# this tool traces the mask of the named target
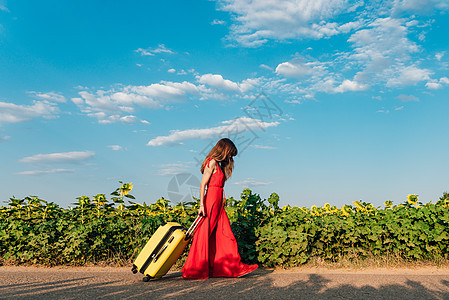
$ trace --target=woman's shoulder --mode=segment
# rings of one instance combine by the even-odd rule
[[[207,165],[212,168],[216,168],[215,167],[217,163],[215,159],[211,157],[210,156],[207,160]]]

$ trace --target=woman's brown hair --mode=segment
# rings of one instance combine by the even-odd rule
[[[224,139],[219,140],[206,157],[202,164],[201,169],[201,173],[203,173],[207,161],[210,157],[214,159],[219,163],[217,167],[221,167],[225,176],[226,180],[231,177],[234,164],[233,156],[235,156],[239,153],[235,145],[231,140],[227,138],[222,138]]]

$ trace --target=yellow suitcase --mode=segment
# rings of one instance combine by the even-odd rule
[[[200,221],[200,216],[198,216],[188,230],[179,224],[174,222],[169,222],[164,225],[159,227],[138,255],[133,265],[132,270],[133,274],[139,272],[147,276],[143,277],[143,281],[148,281],[152,278],[160,278],[166,274],[182,253],[190,240],[196,227]]]

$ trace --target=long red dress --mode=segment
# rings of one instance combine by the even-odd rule
[[[194,233],[192,244],[186,261],[182,270],[183,278],[190,279],[206,279],[210,277],[240,277],[257,269],[258,265],[248,265],[241,262],[241,258],[238,252],[238,246],[234,235],[231,229],[229,220],[223,205],[223,189],[225,177],[218,163],[217,164],[217,171],[211,175],[207,188],[205,199],[205,203],[206,217],[202,218]],[[208,167],[211,158],[210,157],[207,162]]]

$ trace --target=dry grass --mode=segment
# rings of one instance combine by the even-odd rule
[[[333,261],[325,260],[319,257],[312,257],[307,263],[291,267],[294,268],[314,268],[337,269],[366,269],[385,268],[396,269],[405,268],[409,269],[430,267],[445,268],[449,268],[449,260],[442,257],[435,257],[429,260],[407,260],[396,255],[372,256],[363,258],[353,254],[351,257],[342,257],[338,258]],[[64,265],[45,265],[37,263],[22,263],[10,259],[6,260],[0,258],[0,266],[28,266],[49,268],[55,266],[80,267],[132,267],[132,260],[123,258],[119,255],[116,255],[105,261],[92,262],[80,265],[72,265],[68,264]],[[180,271],[184,264],[186,257],[182,256],[174,265],[171,270],[176,271]],[[273,269],[290,269],[290,267],[277,266]]]
[[[356,257],[342,257],[334,261],[327,261],[319,257],[315,257],[305,264],[304,264],[299,267],[306,267],[334,269],[355,269],[378,268],[419,268],[428,267],[449,268],[449,260],[440,257],[436,257],[430,260],[407,260],[398,256],[392,255],[387,255],[383,256],[373,256],[365,258]]]
[[[429,267],[445,268],[449,268],[449,260],[441,257],[436,257],[431,260],[407,260],[398,256],[392,255],[386,256],[373,256],[366,258],[362,258],[357,256],[347,257],[342,257],[333,261],[327,261],[319,257],[314,257],[304,264],[292,267],[291,268],[314,268],[337,269],[368,269],[383,268],[396,269],[405,268],[409,269]],[[175,271],[180,271],[184,263],[184,260],[178,260],[172,268]],[[289,267],[277,266],[273,269],[291,269]]]

